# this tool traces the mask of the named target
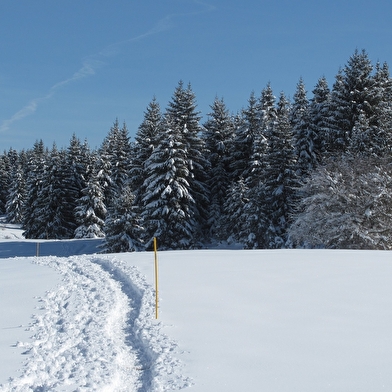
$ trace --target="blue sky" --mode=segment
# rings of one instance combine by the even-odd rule
[[[292,98],[300,76],[304,79],[309,95],[320,76],[326,76],[331,87],[339,67],[343,67],[356,48],[366,50],[372,62],[385,61],[392,67],[392,3],[388,0],[298,0],[254,1],[210,0],[206,2],[193,0],[145,0],[141,1],[121,0],[2,0],[0,7],[0,150],[31,148],[37,139],[42,139],[49,148],[54,141],[60,147],[67,146],[73,132],[83,141],[86,137],[92,149],[99,146],[117,117],[121,124],[125,121],[132,137],[143,118],[143,112],[154,95],[164,111],[179,81],[190,82],[197,98],[198,108],[205,117],[215,97],[223,97],[229,110],[235,113],[245,106],[252,90],[258,95],[269,81],[276,96],[282,91]]]

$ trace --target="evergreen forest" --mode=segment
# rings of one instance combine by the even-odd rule
[[[237,244],[248,249],[305,248],[392,249],[392,81],[387,63],[372,63],[365,50],[356,50],[337,74],[331,86],[322,76],[309,94],[301,77],[291,100],[282,92],[275,96],[270,83],[258,95],[252,91],[242,110],[234,114],[227,108],[223,99],[215,98],[203,123],[191,85],[179,82],[164,110],[155,98],[147,105],[142,122],[131,140],[127,126],[115,120],[99,148],[91,150],[87,141],[80,141],[74,134],[66,148],[48,147],[38,140],[29,150],[18,151],[11,149],[0,155],[0,212],[8,222],[21,224],[27,239],[104,238],[104,252],[125,252],[151,249],[153,238],[157,237],[160,249],[195,249],[222,243]]]

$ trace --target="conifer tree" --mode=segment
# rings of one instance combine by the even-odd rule
[[[294,144],[297,158],[297,174],[299,178],[306,176],[315,166],[317,162],[317,158],[315,152],[315,144],[316,136],[311,126],[309,111],[309,103],[306,94],[306,89],[302,77],[298,82],[296,91],[294,95],[294,100],[291,113],[291,118],[290,120],[292,128],[294,140]]]
[[[327,122],[328,126],[328,134],[329,136],[327,146],[327,155],[338,155],[346,150],[348,142],[348,136],[344,128],[341,128],[339,124],[340,120],[341,113],[343,109],[340,102],[341,101],[340,96],[343,89],[344,78],[342,69],[340,69],[335,77],[335,81],[332,88],[331,93],[331,98],[329,103],[328,118]]]
[[[265,241],[265,233],[268,226],[267,222],[265,198],[266,169],[268,164],[267,159],[269,140],[273,132],[277,118],[277,112],[275,102],[275,98],[269,83],[266,88],[262,91],[261,101],[261,114],[260,129],[255,135],[253,142],[250,169],[249,173],[245,180],[247,187],[247,202],[244,207],[244,220],[246,224],[247,235],[244,242],[247,248],[265,248],[267,245]]]
[[[96,174],[96,170],[93,170],[88,181],[86,186],[82,191],[82,195],[75,210],[75,215],[78,226],[75,231],[75,238],[91,238],[104,237],[104,228],[106,215],[107,211],[104,202],[104,195],[97,176]]]
[[[39,223],[37,227],[36,238],[45,239],[68,239],[73,238],[76,226],[76,222],[74,216],[74,212],[70,210],[70,206],[74,206],[73,194],[70,192],[70,186],[64,166],[66,161],[66,151],[60,150],[54,145],[52,149],[43,174],[41,186],[37,196],[38,198],[36,208],[39,219]]]
[[[16,161],[11,171],[10,180],[10,184],[8,196],[6,206],[6,218],[8,222],[13,223],[22,223],[24,214],[26,194],[25,182],[23,170],[21,164]]]
[[[168,123],[164,130],[160,134],[157,147],[153,151],[145,166],[149,174],[144,183],[145,193],[143,200],[143,209],[142,213],[143,225],[146,231],[145,242],[147,247],[151,246],[153,238],[157,236],[161,249],[188,249],[195,246],[198,223],[195,213],[196,209],[195,201],[191,194],[191,173],[187,149],[188,145],[181,132],[175,124]]]
[[[223,226],[226,239],[230,243],[240,243],[245,244],[249,239],[249,235],[250,235],[246,220],[245,213],[246,206],[249,201],[247,198],[249,191],[245,182],[242,178],[230,186],[228,192],[224,205],[224,213],[223,218],[224,226]]]
[[[192,215],[195,220],[195,235],[199,240],[203,240],[206,232],[208,216],[209,190],[207,184],[209,165],[205,152],[205,146],[204,141],[201,137],[202,128],[200,124],[200,114],[197,110],[196,98],[189,83],[185,90],[182,82],[180,81],[167,108],[165,116],[170,129],[176,134],[175,139],[182,144],[186,154],[186,166],[187,166],[190,197],[195,201],[191,205],[192,210]]]
[[[28,166],[27,170],[26,191],[27,195],[26,200],[26,206],[23,219],[24,237],[30,239],[39,238],[43,231],[42,227],[44,226],[43,218],[41,215],[42,205],[42,201],[40,197],[40,193],[43,187],[43,178],[47,163],[47,157],[48,153],[45,148],[44,144],[42,140],[35,142],[33,149],[29,154]]]
[[[314,152],[318,161],[321,161],[328,148],[330,138],[329,131],[329,118],[330,96],[330,90],[326,78],[322,76],[318,81],[313,91],[313,97],[310,101],[309,106],[310,124],[315,137],[314,142]]]
[[[242,120],[236,130],[232,146],[232,161],[233,181],[237,181],[241,178],[247,178],[251,169],[251,159],[253,152],[253,147],[254,141],[261,132],[261,108],[259,100],[256,99],[254,92],[252,92],[249,99],[247,108],[242,111]]]
[[[6,212],[6,205],[9,191],[10,181],[10,169],[9,158],[5,151],[0,157],[0,214],[5,214]]]
[[[122,128],[120,128],[117,118],[104,141],[100,150],[101,160],[101,170],[100,177],[110,182],[107,186],[104,186],[105,194],[105,203],[107,206],[111,206],[116,198],[118,198],[122,189],[127,183],[129,179],[129,174],[131,166],[131,146],[127,128],[125,122]]]
[[[337,74],[335,83],[332,90],[331,97],[331,136],[333,139],[331,144],[334,151],[346,151],[351,138],[353,129],[357,121],[360,114],[363,113],[369,120],[372,116],[372,112],[374,108],[374,80],[372,76],[372,72],[373,68],[367,54],[363,49],[360,53],[357,49],[349,60],[344,68]]]
[[[86,189],[88,175],[91,163],[91,154],[86,141],[83,145],[74,133],[71,138],[70,143],[66,151],[60,153],[65,154],[64,161],[60,163],[62,172],[63,179],[59,186],[63,188],[64,193],[63,197],[67,200],[67,204],[63,208],[64,219],[66,220],[69,227],[68,235],[72,238],[74,233],[74,230],[78,224],[75,214],[75,210],[81,197],[83,196],[83,189]]]
[[[148,106],[144,114],[144,118],[136,133],[133,157],[130,173],[130,181],[135,197],[135,203],[140,206],[145,191],[143,187],[143,184],[148,174],[145,168],[145,164],[151,155],[157,144],[158,137],[162,129],[163,120],[159,104],[154,96],[154,98]]]
[[[210,191],[209,219],[208,223],[211,237],[222,238],[222,224],[221,220],[223,213],[223,206],[227,191],[231,181],[230,168],[230,147],[232,142],[234,131],[234,124],[233,120],[230,116],[223,99],[216,98],[211,108],[208,120],[204,125],[205,130],[203,134],[210,165],[208,184]]]
[[[256,133],[256,135],[262,134],[265,139],[268,139],[271,125],[276,119],[277,115],[276,104],[276,98],[273,93],[270,83],[268,83],[266,87],[262,91],[260,101],[261,119],[261,128],[262,126],[261,132]]]
[[[368,119],[364,113],[360,113],[352,131],[352,135],[349,143],[348,150],[353,156],[360,154],[368,155],[372,155],[373,148],[372,147],[373,137],[373,133],[369,123]]]
[[[372,102],[372,110],[369,116],[369,125],[372,131],[371,145],[369,145],[369,149],[373,155],[381,157],[389,155],[392,150],[392,80],[389,73],[388,65],[385,62],[382,66],[377,62],[373,79]]]
[[[138,251],[144,247],[141,239],[143,229],[140,223],[140,216],[137,207],[134,205],[135,197],[129,186],[125,186],[122,191],[119,197],[109,209],[105,223],[105,236],[104,251],[107,253],[127,252]]]
[[[279,99],[277,111],[277,120],[273,124],[268,142],[268,149],[264,188],[265,206],[264,212],[266,221],[268,226],[265,235],[265,246],[269,248],[282,248],[286,246],[287,238],[287,232],[294,203],[295,187],[297,183],[297,177],[295,172],[296,164],[292,133],[289,118],[289,104],[283,92]]]

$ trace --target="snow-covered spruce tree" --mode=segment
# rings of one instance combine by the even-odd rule
[[[93,170],[87,182],[86,186],[82,191],[82,196],[79,200],[75,210],[75,215],[78,226],[75,230],[75,238],[95,238],[104,237],[104,228],[106,215],[107,211],[104,202],[104,195],[95,169]]]
[[[39,216],[39,224],[37,228],[36,238],[45,239],[66,239],[73,238],[76,225],[73,211],[70,211],[70,206],[74,205],[73,194],[70,190],[72,187],[68,180],[68,174],[65,170],[67,152],[61,149],[60,152],[54,144],[46,164],[42,178],[42,182],[37,197],[36,211]]]
[[[140,215],[137,206],[134,205],[135,197],[130,187],[125,185],[120,194],[108,211],[104,229],[105,233],[104,252],[109,253],[113,253],[139,251],[143,249],[142,235],[143,229],[140,223]]]
[[[102,145],[100,151],[101,169],[110,175],[107,179],[111,183],[104,187],[105,195],[105,203],[109,208],[119,196],[123,188],[127,183],[129,179],[129,175],[131,164],[131,151],[132,151],[127,128],[125,122],[122,128],[119,127],[118,119],[116,119]],[[102,171],[101,178],[106,177]]]
[[[191,205],[192,210],[192,215],[195,220],[195,224],[193,228],[195,241],[204,241],[208,231],[208,216],[209,190],[207,184],[209,166],[204,141],[201,137],[202,127],[200,124],[200,114],[197,110],[196,98],[189,83],[185,90],[182,82],[180,81],[167,107],[165,116],[168,125],[178,137],[176,139],[181,142],[186,153],[186,162],[188,173],[189,192],[190,196],[194,201]]]
[[[331,134],[338,142],[331,141],[332,151],[345,151],[350,147],[350,152],[354,153],[353,147],[361,140],[362,148],[367,150],[371,155],[382,156],[390,154],[392,143],[392,106],[391,102],[392,83],[387,65],[376,65],[374,76],[372,73],[373,67],[365,51],[360,52],[356,51],[344,69],[338,75],[331,96]],[[365,135],[359,135],[360,130],[364,131]],[[353,136],[356,140],[352,141]]]
[[[199,228],[196,212],[195,201],[191,194],[191,187],[190,182],[191,174],[186,141],[182,132],[173,124],[168,123],[160,135],[159,142],[144,166],[149,174],[144,183],[145,193],[143,200],[142,220],[145,231],[145,241],[147,248],[151,246],[153,238],[157,236],[161,249],[188,249],[197,245],[196,235]]]
[[[329,128],[329,119],[330,97],[330,90],[326,78],[322,76],[318,81],[313,91],[312,90],[313,96],[309,104],[310,125],[315,136],[313,150],[319,162],[320,162],[328,149],[329,139],[330,141]]]
[[[302,189],[304,196],[301,200],[288,234],[296,247],[321,247],[337,249],[392,249],[392,171],[390,160],[358,155],[360,156],[353,158],[347,156],[341,159],[329,159],[325,166],[320,166],[310,175]]]
[[[348,151],[354,156],[358,154],[366,154],[373,155],[373,150],[372,145],[374,140],[373,135],[373,129],[370,127],[368,119],[364,112],[360,113],[352,131],[351,138],[348,147]]]
[[[326,156],[338,156],[346,151],[348,142],[348,137],[344,129],[340,127],[339,123],[342,110],[343,110],[340,103],[341,99],[340,98],[341,92],[343,88],[344,78],[342,69],[340,69],[335,77],[335,81],[332,87],[331,94],[331,98],[329,102],[328,117],[327,121],[328,129],[328,140],[326,152]]]
[[[250,170],[245,180],[247,187],[246,203],[243,209],[245,226],[242,231],[248,235],[242,240],[247,248],[264,248],[268,245],[265,241],[265,233],[267,228],[266,211],[266,200],[265,189],[268,147],[269,139],[273,133],[273,129],[277,120],[277,112],[275,102],[276,99],[269,84],[262,92],[261,101],[261,118],[259,131],[255,135],[252,147],[252,153],[250,165]]]
[[[14,223],[22,223],[24,214],[26,194],[26,187],[23,168],[19,162],[16,162],[13,166],[10,177],[10,184],[9,191],[6,204],[6,216],[7,222]]]
[[[368,117],[369,125],[372,133],[368,149],[370,150],[372,155],[379,156],[388,156],[392,151],[392,80],[389,73],[388,65],[385,62],[382,67],[378,62],[375,68],[375,73],[373,77],[372,104],[372,110]]]
[[[143,184],[148,174],[145,169],[145,163],[151,155],[158,142],[157,141],[158,135],[160,134],[163,120],[159,104],[154,96],[154,98],[148,106],[144,114],[144,118],[136,133],[135,138],[133,157],[130,172],[130,183],[135,196],[135,203],[140,206],[144,193]]]
[[[229,243],[240,243],[244,245],[248,240],[249,232],[245,216],[244,210],[249,200],[247,199],[248,189],[244,180],[240,179],[229,187],[226,199],[224,205],[223,226],[225,237]]]
[[[10,169],[9,158],[6,152],[4,152],[0,157],[0,214],[5,214],[6,212],[6,205],[9,192],[10,180]]]
[[[82,191],[86,188],[88,174],[91,169],[91,154],[87,142],[81,143],[74,133],[71,138],[69,146],[65,152],[64,161],[60,163],[63,178],[62,183],[58,185],[64,188],[64,193],[63,197],[67,200],[67,204],[62,207],[65,221],[66,220],[69,227],[69,238],[73,238],[73,233],[78,224],[75,214],[75,209],[79,200],[83,195]]]
[[[281,93],[277,107],[277,120],[272,124],[268,144],[268,150],[266,156],[264,191],[264,218],[267,224],[267,229],[265,233],[265,246],[269,248],[282,248],[286,246],[287,240],[287,232],[294,203],[295,193],[295,188],[297,184],[297,176],[295,171],[297,166],[291,128],[289,118],[289,103],[283,93]]]
[[[364,113],[365,117],[370,119],[374,110],[375,98],[374,91],[375,83],[372,74],[373,67],[366,52],[363,49],[360,53],[357,49],[354,54],[351,56],[343,70],[339,70],[331,94],[330,116],[331,140],[330,147],[333,153],[345,152],[349,144],[354,126],[358,120],[360,113]]]
[[[44,206],[40,196],[43,185],[42,185],[44,173],[47,165],[48,153],[42,140],[35,142],[33,149],[27,153],[28,157],[26,187],[26,201],[23,219],[24,237],[30,239],[38,239],[44,230],[44,225],[43,216],[41,216],[41,211]]]
[[[261,132],[261,115],[262,117],[260,101],[255,96],[254,92],[252,92],[249,99],[247,108],[242,111],[242,119],[235,131],[232,147],[231,155],[232,159],[231,168],[233,174],[232,179],[235,182],[241,178],[246,179],[251,171],[251,165],[254,141]]]
[[[306,89],[302,77],[298,82],[296,91],[294,95],[294,100],[291,111],[290,121],[292,129],[297,162],[297,174],[299,178],[305,177],[312,170],[313,170],[317,163],[317,159],[314,148],[316,139],[316,135],[311,125],[311,121],[309,111],[309,103],[306,94]]]
[[[234,122],[229,113],[223,100],[216,98],[214,102],[211,106],[211,112],[204,126],[203,138],[204,138],[210,164],[208,184],[210,191],[209,217],[208,221],[210,237],[219,239],[223,239],[222,226],[223,205],[225,200],[228,188],[231,182],[230,167],[230,146],[232,142],[234,131]]]
[[[101,148],[93,154],[95,164],[96,168],[96,176],[104,195],[104,202],[107,208],[110,197],[110,189],[112,182],[110,175],[111,172],[110,167],[111,166],[109,160],[107,159],[107,155],[104,149]]]
[[[266,139],[268,139],[271,125],[276,119],[277,115],[276,98],[273,93],[270,83],[268,83],[266,87],[262,90],[260,101],[261,119],[261,128],[262,126],[261,132],[262,136]],[[257,137],[260,133],[260,131],[257,135]]]

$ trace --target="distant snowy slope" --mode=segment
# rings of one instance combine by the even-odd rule
[[[91,254],[102,252],[101,246],[104,240],[100,239],[76,239],[74,240],[64,240],[60,241],[56,240],[50,240],[46,241],[38,240],[11,241],[9,242],[0,241],[0,258],[19,257],[27,257],[36,256],[38,251],[38,256],[53,256],[66,257],[74,255]]]
[[[21,225],[5,223],[3,218],[0,217],[0,258],[19,257],[25,257],[36,256],[38,251],[38,256],[48,256],[52,255],[62,257],[67,257],[72,255],[91,254],[98,253],[103,249],[100,247],[103,243],[103,239],[82,239],[64,240],[60,241],[56,240],[26,240],[23,236],[23,229],[20,228]]]

